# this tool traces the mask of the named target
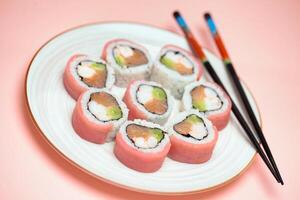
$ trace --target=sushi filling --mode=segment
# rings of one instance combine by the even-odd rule
[[[154,114],[161,115],[168,111],[167,95],[165,91],[161,88],[157,86],[142,84],[140,85],[139,85],[137,89],[136,96],[137,102],[143,106],[146,110]]]
[[[113,56],[115,60],[115,61],[119,66],[123,68],[127,68],[134,67],[146,64],[148,63],[148,60],[146,56],[141,50],[125,45],[118,45],[113,48]]]
[[[96,62],[91,60],[84,60],[80,62],[79,62],[76,67],[76,71],[82,82],[84,82],[87,86],[92,87],[101,88],[105,87],[107,77],[107,73],[106,64],[100,62]]]
[[[160,61],[162,64],[168,68],[177,72],[181,75],[190,75],[194,73],[194,67],[192,62],[184,55],[178,51],[168,51],[163,55],[161,56]]]
[[[178,123],[173,126],[173,129],[178,133],[186,137],[190,137],[197,140],[201,140],[205,139],[208,135],[208,130],[203,120],[198,116],[194,114],[192,114],[188,116],[183,121]]]
[[[218,110],[222,108],[223,104],[223,102],[217,92],[212,88],[202,85],[196,87],[191,91],[192,101],[193,108],[197,109],[201,112],[217,111]]]
[[[164,138],[164,134],[165,134],[161,129],[157,128],[151,128],[135,124],[131,124],[126,127],[127,137],[128,135],[128,137],[134,145],[135,147],[143,149],[149,149],[157,147],[159,144]]]
[[[100,121],[105,122],[113,120],[117,120],[121,118],[122,118],[123,113],[115,98],[109,94],[105,92],[95,92],[97,93],[92,93],[89,100],[87,104],[87,109],[96,119]]]

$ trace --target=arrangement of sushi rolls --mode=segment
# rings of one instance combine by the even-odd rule
[[[125,87],[133,80],[146,80],[149,78],[152,66],[153,65],[151,59],[149,52],[145,48],[140,45],[128,40],[122,39],[115,39],[117,40],[112,40],[106,43],[103,50],[102,54],[102,58],[105,59],[110,66],[113,67],[116,73],[116,85],[120,87]]]
[[[66,89],[71,96],[76,100],[80,95],[82,93],[86,91],[91,88],[111,88],[115,81],[114,72],[112,68],[106,66],[106,62],[98,58],[93,58],[86,55],[80,55],[78,54],[71,57],[67,63],[64,73],[63,78],[64,84]]]
[[[161,50],[155,62],[153,67],[151,76],[151,80],[161,83],[165,87],[170,90],[172,94],[175,98],[180,99],[182,96],[184,89],[186,85],[199,79],[203,73],[203,69],[191,54],[185,50],[179,47],[172,45],[165,45]]]
[[[186,86],[182,101],[184,106],[185,110],[196,109],[200,112],[204,114],[214,124],[219,131],[225,128],[228,123],[230,118],[231,108],[231,101],[230,99],[220,86],[214,83],[208,82],[201,82],[197,81],[199,82],[194,82]]]
[[[106,89],[91,89],[82,94],[77,101],[72,117],[72,124],[74,129],[79,136],[84,139],[91,142],[95,143],[100,144],[111,141],[114,139],[116,133],[121,125],[127,120],[128,114],[128,110],[126,106],[123,101],[111,93]]]
[[[143,120],[126,121],[121,127],[116,137],[114,151],[114,153],[118,160],[128,167],[135,170],[142,172],[154,172],[158,170],[162,166],[163,162],[169,151],[171,145],[170,140],[168,135],[159,125]]]
[[[159,170],[167,156],[177,162],[196,164],[208,161],[211,157],[218,138],[219,131],[226,127],[230,119],[231,101],[221,87],[214,83],[199,81],[204,71],[195,58],[188,51],[173,45],[166,45],[160,51],[153,65],[149,52],[144,47],[131,41],[123,39],[116,39],[107,42],[104,46],[101,59],[82,54],[76,54],[68,60],[63,76],[63,83],[69,94],[77,101],[71,119],[74,130],[81,138],[92,143],[101,144],[115,140],[114,153],[117,159],[127,167],[140,172],[150,173]]]
[[[126,90],[123,100],[129,109],[129,120],[138,119],[144,119],[156,123],[163,125],[169,117],[173,107],[174,99],[171,95],[169,91],[165,89],[159,84],[155,82],[145,81],[134,81],[129,84]]]
[[[171,134],[170,138],[171,142],[171,147],[168,156],[172,159],[179,162],[196,164],[201,163],[208,161],[211,157],[214,148],[218,138],[218,131],[208,119],[202,114],[195,110],[190,110],[181,113],[176,117],[171,125],[168,130],[169,134]]]

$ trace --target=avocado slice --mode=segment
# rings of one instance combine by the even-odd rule
[[[198,110],[202,112],[206,111],[206,108],[205,101],[201,100],[202,101],[193,101],[192,105],[193,103],[193,107],[197,108]]]
[[[112,107],[107,110],[107,114],[110,118],[111,117],[112,120],[120,119],[122,117],[122,113],[121,109],[117,106],[113,106],[115,107]]]
[[[163,138],[164,134],[162,130],[158,128],[153,128],[152,130],[152,134],[157,140],[159,143]]]
[[[162,58],[161,56],[160,62],[166,66],[167,67],[171,69],[175,69],[175,63],[170,59],[164,56]]]
[[[120,55],[117,55],[114,57],[116,62],[119,66],[124,67],[124,66],[126,62],[125,58],[124,57]]]
[[[201,118],[194,114],[193,114],[189,116],[188,115],[187,121],[193,124],[204,122],[203,121]]]
[[[162,100],[166,100],[166,96],[167,97],[165,92],[162,88],[156,87],[154,87],[152,91],[152,94],[155,99]]]
[[[93,64],[92,62],[90,66],[94,69],[97,70],[104,70],[106,66],[105,64],[96,62],[93,62]]]

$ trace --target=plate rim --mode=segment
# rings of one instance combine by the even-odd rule
[[[68,32],[78,29],[86,27],[95,25],[114,24],[124,24],[133,25],[144,26],[156,29],[167,32],[180,37],[184,37],[177,33],[167,29],[165,29],[156,25],[146,23],[131,21],[98,21],[94,22],[86,23],[66,29],[50,38],[39,47],[35,52],[30,60],[26,70],[24,83],[25,93],[25,101],[26,109],[33,124],[35,128],[40,134],[44,139],[48,145],[52,147],[53,150],[61,156],[73,166],[85,173],[99,180],[114,186],[128,190],[132,191],[146,194],[159,195],[170,195],[174,196],[196,194],[203,193],[211,191],[225,186],[233,182],[251,166],[257,156],[257,152],[256,151],[251,159],[243,169],[238,173],[229,179],[225,181],[211,187],[203,189],[186,191],[184,192],[160,192],[149,190],[141,189],[118,183],[98,175],[82,167],[74,161],[69,158],[62,152],[47,138],[46,134],[42,131],[35,118],[31,110],[27,90],[28,84],[28,77],[32,64],[36,57],[43,48],[53,40],[58,37]],[[251,95],[257,107],[257,110],[259,114],[261,127],[263,128],[263,125],[261,117],[261,113],[256,100],[252,92],[249,88],[247,84],[242,80],[241,80],[243,84]],[[220,57],[207,48],[203,48],[208,51],[219,59]]]

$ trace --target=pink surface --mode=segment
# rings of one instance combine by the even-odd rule
[[[127,21],[134,21],[151,24],[181,33],[170,14],[175,9],[180,8],[195,33],[200,39],[204,46],[216,52],[216,48],[201,15],[205,10],[210,10],[214,17],[239,73],[251,89],[259,105],[263,120],[263,128],[285,181],[285,186],[281,186],[275,182],[259,157],[257,157],[249,169],[235,181],[220,189],[202,194],[187,195],[183,197],[167,197],[171,199],[300,199],[300,176],[298,171],[300,167],[299,144],[300,139],[299,128],[300,120],[299,61],[300,43],[299,36],[300,2],[296,0],[281,1],[277,0],[256,0],[242,2],[237,0],[221,1],[198,0],[188,1],[173,0],[159,1],[130,0],[125,3],[121,1],[112,1],[106,2],[98,0],[74,1],[32,1],[0,0],[0,22],[1,32],[0,37],[1,75],[0,136],[0,199],[127,199],[166,199],[162,196],[148,195],[129,191],[115,187],[93,178],[70,165],[45,142],[30,120],[25,106],[24,87],[24,79],[27,67],[32,57],[39,47],[56,34],[75,26],[89,22],[118,20]]]

